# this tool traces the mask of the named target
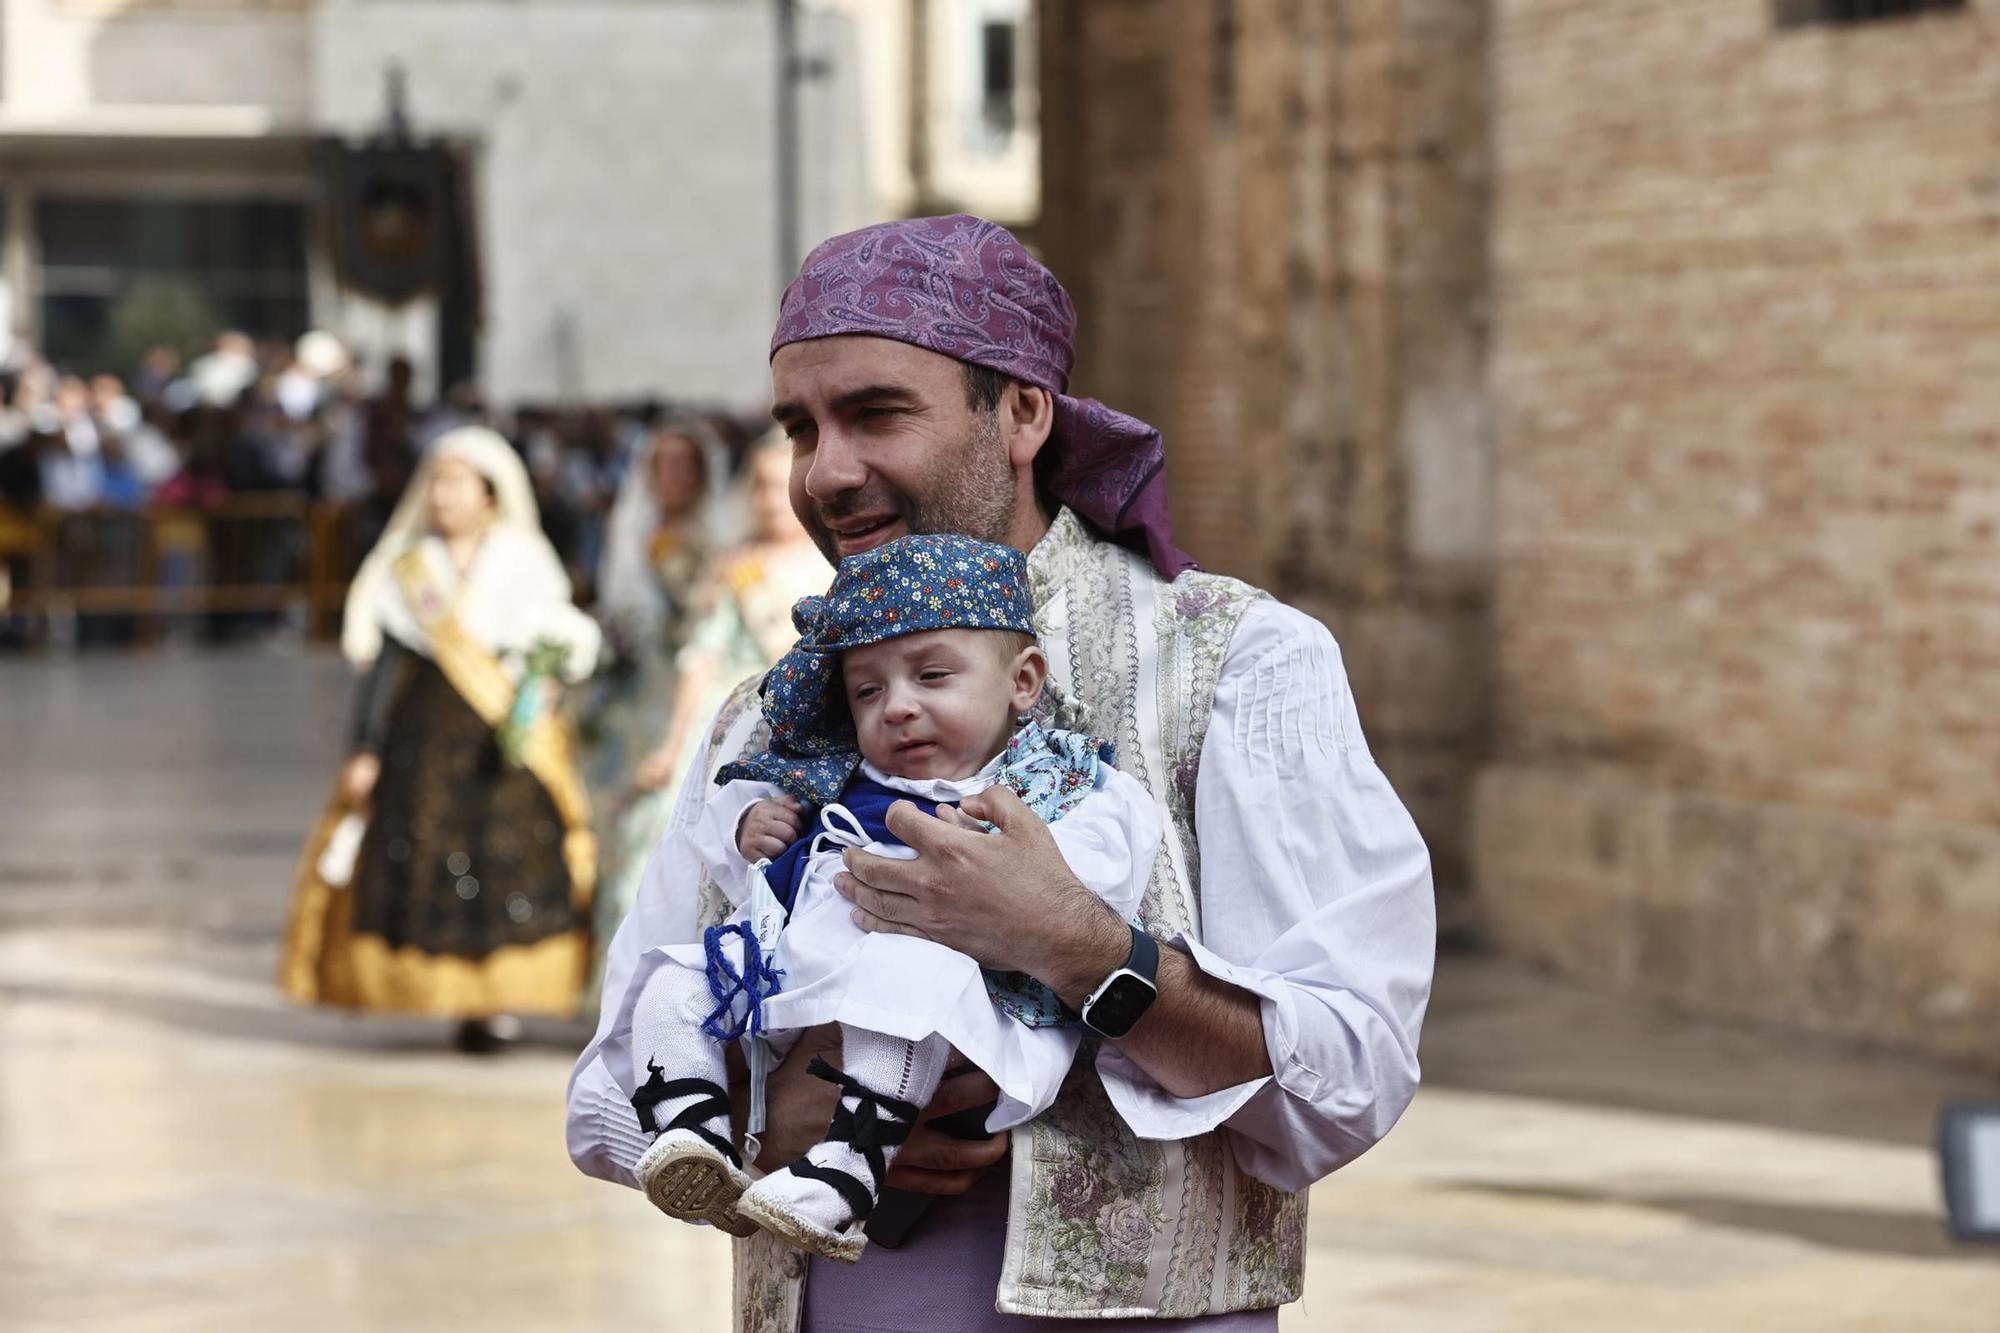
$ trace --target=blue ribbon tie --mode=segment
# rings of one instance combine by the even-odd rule
[[[753,928],[746,921],[707,928],[704,938],[708,984],[717,1006],[701,1024],[703,1032],[718,1042],[734,1041],[746,1035],[760,1036],[764,1029],[762,1002],[780,991],[781,972],[765,959]],[[744,965],[740,973],[733,965],[725,948],[725,940],[732,935],[740,935],[744,943]],[[739,1019],[734,1015],[738,996],[746,1000],[744,1015]]]

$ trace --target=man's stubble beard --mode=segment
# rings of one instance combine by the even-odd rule
[[[830,564],[837,567],[841,560],[836,540],[824,521],[891,508],[900,514],[910,534],[958,534],[1001,544],[1012,529],[1016,501],[1015,476],[1002,448],[997,410],[974,411],[971,433],[956,449],[941,451],[923,478],[931,493],[921,498],[878,482],[812,511],[805,523],[810,535]]]

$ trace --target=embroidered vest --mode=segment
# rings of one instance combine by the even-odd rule
[[[1279,1192],[1240,1172],[1219,1133],[1168,1144],[1136,1140],[1114,1110],[1094,1068],[1095,1041],[1087,1038],[1055,1104],[1042,1117],[1014,1131],[1006,1248],[996,1306],[1002,1312],[1048,1317],[1182,1317],[1274,1306],[1297,1299],[1302,1289],[1306,1195]],[[1220,669],[1243,611],[1263,594],[1234,579],[1193,571],[1168,584],[1135,552],[1095,538],[1065,509],[1029,556],[1040,638],[1050,657],[1056,695],[1067,702],[1052,722],[1114,741],[1122,770],[1146,786],[1167,814],[1167,831],[1141,909],[1141,924],[1158,938],[1201,934],[1194,800],[1201,751]],[[735,1242],[737,1333],[798,1333],[806,1266],[802,1255],[766,1234]],[[715,726],[711,758],[714,766],[765,743],[753,681],[737,691]],[[703,925],[720,923],[731,909],[718,887],[702,884]]]

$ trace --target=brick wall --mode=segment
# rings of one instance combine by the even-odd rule
[[[1082,327],[1076,388],[1161,425],[1168,441],[1170,490],[1184,544],[1208,566],[1251,579],[1324,620],[1340,640],[1374,752],[1418,818],[1432,847],[1448,916],[1462,900],[1472,778],[1485,742],[1486,602],[1490,572],[1490,436],[1484,387],[1486,270],[1485,3],[1400,0],[1067,0],[1041,7],[1045,254],[1077,298]]]
[[[1992,1065],[2000,1010],[2000,255],[2000,2],[1908,21],[1778,30],[1768,0],[1499,0],[1492,48],[1497,86],[1493,399],[1498,421],[1497,762],[1480,783],[1477,842],[1482,902],[1506,943],[1571,968],[1703,1007],[1920,1046]]]

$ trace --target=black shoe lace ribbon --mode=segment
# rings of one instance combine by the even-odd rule
[[[846,1142],[863,1155],[873,1177],[872,1191],[843,1171],[816,1166],[803,1158],[789,1167],[793,1173],[830,1184],[850,1206],[852,1222],[866,1220],[875,1205],[886,1174],[885,1148],[903,1144],[913,1131],[920,1108],[910,1102],[878,1093],[816,1056],[808,1065],[808,1074],[839,1087],[843,1093],[826,1136],[828,1142]],[[851,1110],[846,1103],[850,1096],[857,1102]]]
[[[643,1131],[655,1135],[674,1130],[689,1130],[718,1150],[739,1170],[742,1166],[741,1158],[729,1141],[706,1127],[708,1120],[730,1116],[731,1110],[726,1091],[715,1083],[698,1078],[666,1079],[661,1065],[648,1060],[649,1079],[633,1093],[631,1100]],[[681,1097],[692,1097],[696,1099],[665,1125],[658,1123],[656,1108],[663,1102]]]

